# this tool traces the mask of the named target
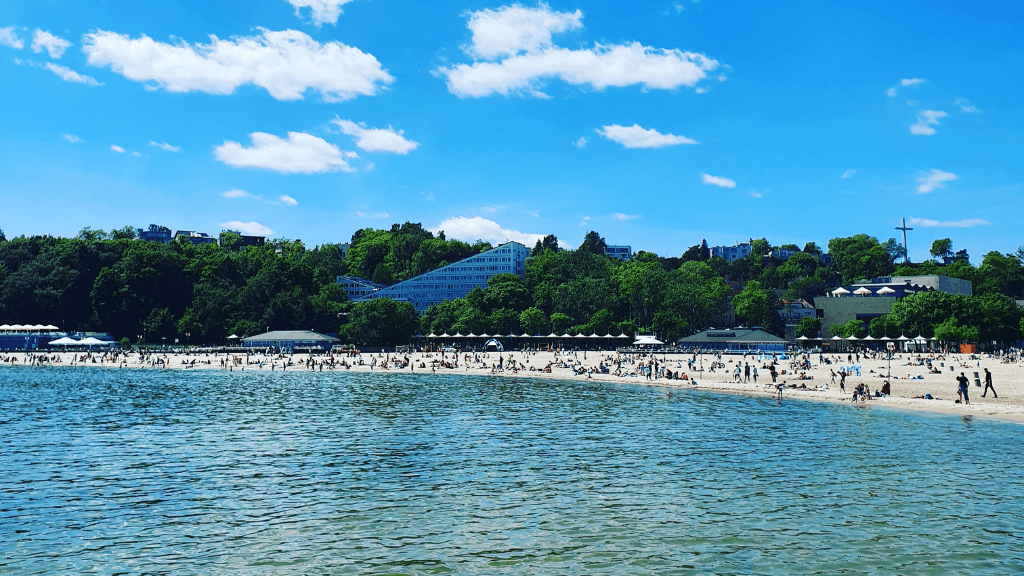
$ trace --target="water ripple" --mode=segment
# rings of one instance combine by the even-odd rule
[[[1017,471],[1021,426],[927,415],[611,384],[436,375],[78,370],[0,368],[0,573],[23,574],[311,574],[650,574],[1002,574],[1024,572],[1024,481]]]

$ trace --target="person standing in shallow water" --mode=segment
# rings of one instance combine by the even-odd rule
[[[986,397],[987,391],[991,389],[995,398],[999,398],[997,394],[992,383],[992,376],[989,370],[985,367],[985,388],[982,397]]]
[[[969,380],[962,371],[961,375],[956,379],[958,383],[958,395],[961,399],[964,404],[970,404],[968,394]]]

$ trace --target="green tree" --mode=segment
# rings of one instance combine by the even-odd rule
[[[732,299],[736,316],[741,319],[750,327],[765,325],[769,310],[769,298],[767,293],[757,281],[751,281]]]
[[[821,319],[814,317],[806,316],[808,317],[801,318],[795,330],[796,337],[818,338],[820,336],[821,324]]]
[[[520,315],[519,321],[525,332],[531,335],[546,334],[548,327],[548,319],[544,313],[539,309],[535,307],[530,307],[523,311]]]
[[[952,240],[948,238],[935,240],[932,244],[930,251],[931,256],[936,259],[943,259],[941,258],[952,256]]]
[[[834,238],[829,241],[829,252],[833,258],[834,266],[839,275],[843,284],[848,284],[860,279],[877,277],[890,275],[894,268],[887,252],[879,243],[877,239],[863,234],[858,234],[847,238]]]
[[[607,244],[604,238],[599,235],[596,231],[590,231],[585,236],[583,242],[577,250],[597,255],[604,255]]]
[[[566,332],[572,323],[572,319],[565,314],[556,312],[550,316],[550,322],[553,333],[562,334]]]
[[[350,313],[349,322],[344,325],[341,333],[344,340],[362,346],[394,346],[407,343],[416,332],[419,324],[419,317],[413,305],[409,302],[396,301],[389,298],[378,298],[370,301],[355,303]]]

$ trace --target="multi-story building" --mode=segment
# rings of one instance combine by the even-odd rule
[[[356,301],[367,301],[382,297],[411,302],[421,315],[432,305],[445,301],[464,297],[474,288],[486,288],[489,278],[499,274],[514,274],[525,278],[525,261],[531,251],[525,246],[517,242],[509,242],[465,259],[388,287],[380,289],[356,299]]]
[[[751,242],[738,243],[733,246],[716,246],[710,247],[711,257],[720,257],[730,262],[744,258],[751,253]]]
[[[194,245],[205,244],[211,243],[215,244],[219,241],[214,237],[204,232],[200,232],[185,230],[180,230],[175,232],[174,237],[183,241],[187,241]]]
[[[346,293],[348,300],[355,300],[387,287],[360,277],[340,275],[336,277],[336,281]]]
[[[622,260],[630,260],[632,257],[632,250],[630,245],[607,245],[604,252],[606,256]]]
[[[150,224],[148,229],[137,229],[137,233],[140,240],[153,241],[161,243],[167,243],[171,241],[172,237],[170,229],[164,226],[159,226],[155,224]]]

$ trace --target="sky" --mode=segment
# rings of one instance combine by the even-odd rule
[[[886,240],[906,217],[911,260],[926,260],[932,240],[948,237],[976,263],[989,251],[1011,252],[1021,245],[1024,189],[1024,4],[1016,2],[784,2],[700,0],[631,3],[589,0],[514,3],[380,0],[12,0],[0,4],[0,227],[8,234],[72,236],[84,227],[107,229],[158,224],[177,230],[236,230],[317,244],[348,241],[357,229],[412,221],[459,239],[532,243],[554,233],[567,248],[579,245],[587,231],[596,230],[609,242],[674,257],[705,238],[711,246],[764,237],[776,246],[864,233]]]

